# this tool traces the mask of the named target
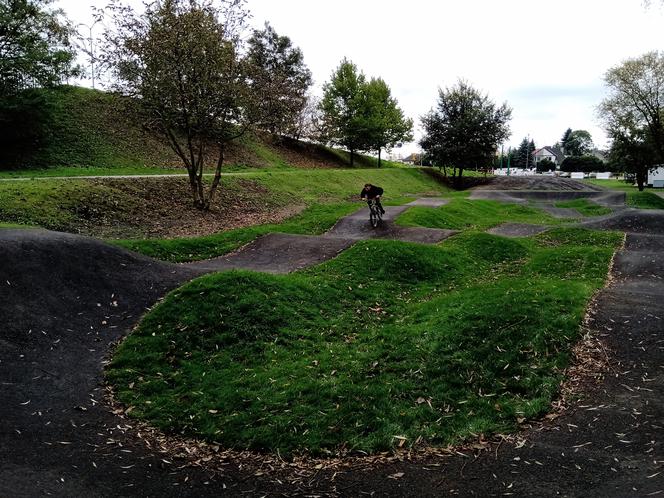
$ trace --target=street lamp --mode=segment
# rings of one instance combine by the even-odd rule
[[[89,52],[91,72],[92,86],[93,90],[95,87],[95,83],[94,60],[95,62],[94,48],[92,32],[94,27],[97,23],[101,21],[101,19],[97,19],[90,25],[83,23],[77,24],[77,26],[83,26],[89,29],[89,34],[88,40],[89,44]]]

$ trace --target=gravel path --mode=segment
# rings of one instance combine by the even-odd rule
[[[89,238],[38,230],[0,230],[0,388],[3,402],[0,411],[0,496],[259,496],[504,496],[635,497],[664,495],[664,322],[664,211],[626,210],[588,226],[629,231],[624,249],[616,256],[612,283],[597,296],[590,325],[602,345],[598,350],[610,356],[612,370],[599,384],[588,387],[586,397],[572,405],[562,417],[524,431],[515,440],[446,457],[432,457],[422,461],[387,461],[353,469],[320,469],[296,486],[279,479],[280,470],[263,469],[258,473],[231,461],[218,471],[182,465],[186,460],[151,451],[126,423],[103,404],[102,367],[115,341],[130,331],[143,313],[168,291],[208,269],[160,263]],[[340,245],[343,237],[319,237]]]

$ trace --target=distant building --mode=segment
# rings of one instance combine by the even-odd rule
[[[406,164],[417,165],[415,164],[420,164],[421,155],[419,154],[413,153],[402,159],[402,162]]]
[[[550,160],[555,164],[558,169],[562,163],[565,157],[561,149],[551,146],[546,146],[536,150],[533,154],[533,158],[536,166],[540,162],[546,159]]]
[[[647,185],[656,188],[664,188],[664,166],[660,166],[655,169],[648,172]]]

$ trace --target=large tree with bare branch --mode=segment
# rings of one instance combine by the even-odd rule
[[[146,117],[148,124],[161,132],[187,169],[194,206],[200,209],[208,210],[219,185],[227,144],[247,131],[252,105],[252,99],[247,80],[246,62],[239,55],[240,34],[246,15],[243,0],[157,0],[147,5],[143,13],[138,14],[130,7],[113,3],[108,9],[113,22],[106,34],[105,60],[113,69],[116,81],[115,87],[123,94],[132,97]],[[209,187],[203,176],[207,161],[214,163],[214,177]]]

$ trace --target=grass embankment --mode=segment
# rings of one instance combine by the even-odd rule
[[[524,205],[504,203],[498,201],[484,200],[469,200],[457,197],[452,199],[448,204],[438,208],[414,207],[406,211],[397,219],[397,223],[407,226],[421,226],[434,228],[464,230],[474,230],[483,231],[505,222],[537,224],[560,224],[562,221],[538,209]]]
[[[383,169],[377,170],[306,170],[257,173],[241,176],[246,180],[254,181],[268,190],[267,196],[310,206],[304,212],[279,224],[265,224],[231,230],[203,237],[166,239],[124,240],[114,242],[123,247],[160,259],[177,262],[205,259],[224,254],[266,233],[275,232],[302,234],[320,234],[333,226],[339,218],[361,208],[363,203],[348,201],[357,198],[364,183],[369,182],[382,186],[387,194],[387,204],[408,201],[408,196],[419,193],[430,194],[440,193],[445,189],[432,178],[416,169]]]
[[[398,201],[406,194],[441,192],[445,188],[419,170],[394,168],[376,170],[327,169],[250,172],[224,176],[213,209],[205,214],[192,209],[188,181],[183,178],[111,179],[97,180],[75,179],[28,180],[0,182],[0,222],[41,226],[45,228],[110,238],[177,237],[215,233],[253,225],[271,224],[255,231],[221,234],[216,239],[168,241],[126,242],[126,246],[163,258],[181,260],[191,254],[198,259],[221,253],[209,251],[219,241],[236,239],[235,247],[266,231],[280,231],[274,225],[314,204],[326,204],[308,211],[306,217],[294,219],[290,226],[282,229],[296,233],[319,233],[353,209],[348,200],[358,195],[366,180],[384,186],[390,199]],[[199,243],[202,251],[193,250]],[[221,251],[228,249],[222,242]],[[300,230],[294,223],[303,224]]]
[[[612,253],[622,239],[619,234],[560,228],[531,239],[514,240],[481,233],[462,234],[437,247],[390,241],[362,241],[333,260],[297,274],[277,276],[235,271],[205,276],[169,294],[119,347],[106,375],[130,414],[163,429],[216,442],[230,448],[318,454],[379,451],[401,446],[454,443],[476,434],[515,430],[518,420],[544,414],[555,394],[590,296],[603,283]]]
[[[630,184],[620,180],[584,180],[594,185],[600,186],[615,190],[626,191],[626,206],[641,209],[664,209],[664,199],[654,193],[654,189],[650,189],[640,192],[637,186]]]
[[[31,120],[28,129],[34,136],[29,140],[22,140],[19,132],[16,141],[5,137],[0,150],[0,170],[0,177],[106,175],[131,174],[150,174],[153,168],[160,173],[183,172],[181,161],[159,134],[145,129],[133,110],[130,101],[111,93],[73,86],[63,86],[53,89],[33,89],[26,91],[26,100],[33,103],[16,119],[21,121],[16,126],[25,126],[25,120]],[[277,169],[311,167],[337,168],[350,166],[348,153],[319,145],[286,138],[280,138],[261,133],[248,133],[229,144],[226,151],[226,171],[266,168]],[[375,167],[378,161],[370,156],[358,155],[354,166],[358,168]],[[208,158],[207,163],[212,166],[216,163],[216,158]],[[384,160],[385,167],[398,165]],[[6,125],[11,134],[12,125]],[[87,170],[79,172],[75,168]]]
[[[611,213],[612,209],[601,206],[587,199],[580,198],[575,200],[565,201],[555,203],[555,207],[566,208],[572,208],[576,210],[581,214],[585,216],[599,216]]]

